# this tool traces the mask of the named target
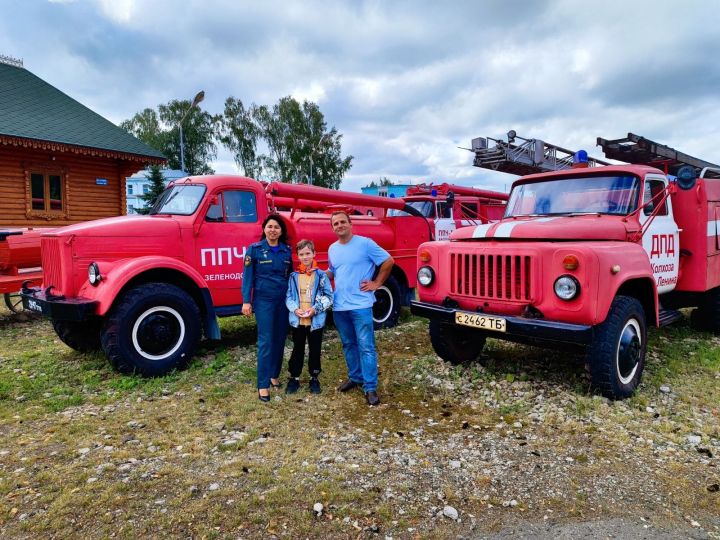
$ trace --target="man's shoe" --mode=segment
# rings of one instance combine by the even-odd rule
[[[372,406],[376,406],[380,404],[380,400],[376,391],[370,391],[366,393],[366,397],[368,405]]]
[[[297,392],[300,386],[299,379],[291,377],[288,381],[285,392],[287,394],[293,394]]]
[[[310,391],[310,392],[316,394],[320,394],[321,392],[321,387],[318,379],[314,377],[310,379],[309,387]]]
[[[353,389],[354,388],[355,388],[360,385],[359,384],[349,379],[348,379],[339,386],[338,386],[337,390],[341,392],[346,392]]]

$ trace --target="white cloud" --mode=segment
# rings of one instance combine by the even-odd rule
[[[124,24],[131,22],[137,10],[137,4],[136,0],[97,0],[102,14],[117,23]]]
[[[484,2],[460,1],[454,3],[309,0],[305,2],[235,2],[215,0],[97,0],[93,3],[52,0],[46,4],[18,3],[11,16],[0,19],[0,53],[23,57],[29,70],[116,123],[140,110],[179,98],[190,99],[200,88],[207,92],[202,107],[215,115],[222,112],[225,99],[232,95],[246,103],[273,104],[286,95],[319,103],[328,123],[343,133],[343,151],[356,157],[343,187],[358,187],[384,176],[397,179],[507,184],[508,178],[472,167],[472,154],[456,147],[468,147],[473,136],[503,136],[508,129],[572,149],[584,148],[601,158],[594,145],[596,136],[615,138],[633,131],[711,161],[720,162],[720,151],[715,143],[720,123],[720,64],[720,41],[712,31],[701,32],[717,9],[714,0],[698,0],[681,7],[669,2],[611,0],[579,7],[574,0]],[[214,168],[219,172],[237,172],[231,155],[220,147]]]

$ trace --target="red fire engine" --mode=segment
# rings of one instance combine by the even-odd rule
[[[607,157],[632,164],[567,169],[526,176],[514,182],[504,219],[500,222],[459,229],[447,241],[422,244],[418,251],[418,301],[412,302],[412,312],[430,319],[429,331],[432,344],[439,357],[453,363],[478,360],[487,337],[559,348],[584,350],[592,385],[611,400],[629,397],[640,383],[647,347],[647,325],[664,326],[682,317],[679,308],[694,307],[693,322],[704,329],[720,332],[720,167],[630,133],[625,138],[611,141],[598,139]]]
[[[262,220],[276,207],[293,208],[280,213],[286,218],[291,242],[307,237],[315,241],[320,266],[327,264],[327,249],[336,238],[330,226],[330,211],[335,208],[363,207],[402,210],[414,215],[403,220],[383,216],[352,215],[354,233],[372,238],[395,258],[395,264],[390,279],[377,291],[374,315],[377,326],[395,325],[401,306],[414,296],[417,246],[433,237],[427,221],[402,200],[338,191],[310,186],[273,183],[266,186],[250,178],[223,176],[190,177],[170,185],[148,216],[123,216],[78,224],[55,230],[42,236],[42,265],[44,273],[42,288],[23,290],[24,306],[51,318],[57,335],[68,345],[78,350],[103,349],[114,366],[131,366],[138,374],[159,375],[187,364],[201,335],[217,340],[221,336],[216,317],[240,314],[242,300],[240,287],[245,249],[260,238]],[[327,212],[297,210],[321,202]]]
[[[52,230],[48,228],[34,229],[25,229],[0,230],[0,292],[3,296],[6,306],[13,312],[21,311],[22,307],[19,291],[24,282],[27,286],[36,286],[42,282],[42,275],[40,255],[40,238],[42,233]]]
[[[407,204],[414,208],[432,224],[435,240],[446,240],[452,231],[462,226],[477,225],[499,220],[503,215],[508,196],[504,193],[442,183],[438,185],[430,184],[421,184],[408,188],[407,193],[403,198]],[[394,216],[407,215],[403,210],[389,209],[388,216]]]

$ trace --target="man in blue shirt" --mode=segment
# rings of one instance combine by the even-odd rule
[[[392,257],[372,239],[352,234],[352,221],[346,212],[338,211],[331,214],[331,226],[339,239],[328,248],[329,266],[328,277],[334,279],[335,287],[333,307],[333,319],[340,336],[348,369],[348,380],[338,387],[338,391],[345,392],[362,385],[368,404],[372,406],[380,405],[377,389],[378,374],[372,313],[372,306],[375,300],[374,291],[380,287],[390,274],[394,262]],[[380,266],[376,277],[372,279],[376,266]]]

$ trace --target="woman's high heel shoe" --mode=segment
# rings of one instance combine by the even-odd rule
[[[265,402],[270,402],[271,400],[271,398],[269,394],[264,396],[260,394],[260,390],[258,390],[258,397],[260,401]]]

